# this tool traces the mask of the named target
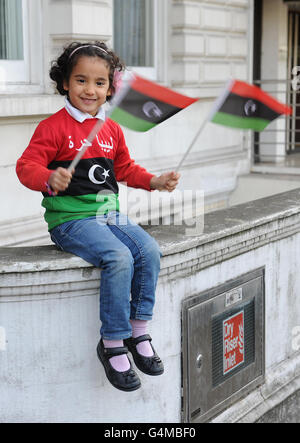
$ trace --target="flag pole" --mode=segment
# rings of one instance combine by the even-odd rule
[[[190,145],[188,149],[181,160],[176,169],[175,172],[178,172],[181,167],[192,149],[200,135],[203,131],[206,125],[209,121],[208,119],[205,119],[200,128],[197,132]]]
[[[175,172],[178,172],[187,157],[192,149],[197,140],[203,131],[207,123],[211,121],[217,109],[219,109],[226,99],[229,93],[231,85],[232,85],[233,81],[231,78],[227,83],[223,91],[220,96],[216,99],[212,107],[208,116],[204,121],[199,130],[196,134],[189,147],[176,169]]]
[[[74,169],[75,169],[81,159],[86,151],[92,144],[93,141],[97,134],[104,125],[109,117],[113,112],[115,108],[119,106],[123,99],[126,95],[130,87],[130,86],[134,79],[134,75],[127,71],[124,75],[122,79],[123,83],[119,91],[115,95],[111,102],[111,106],[107,113],[104,121],[100,120],[97,121],[84,143],[81,150],[77,154],[67,169],[70,173]]]

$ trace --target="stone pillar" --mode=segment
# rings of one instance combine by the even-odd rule
[[[63,46],[73,41],[80,41],[84,43],[90,41],[98,40],[111,41],[113,29],[112,16],[112,0],[96,0],[90,2],[71,0],[49,0],[49,32],[51,48],[51,55],[56,56]]]

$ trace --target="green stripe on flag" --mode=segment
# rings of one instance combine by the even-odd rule
[[[140,132],[145,132],[156,126],[156,124],[154,123],[148,122],[133,115],[117,107],[114,110],[110,116],[110,120],[111,119],[124,126],[130,129]]]
[[[259,118],[247,117],[240,117],[230,114],[219,112],[217,112],[214,116],[211,121],[215,123],[230,127],[242,129],[251,129],[258,132],[263,131],[270,122],[270,121]]]
[[[42,206],[46,209],[44,216],[45,220],[48,224],[48,229],[49,231],[55,227],[70,220],[77,220],[99,215],[107,213],[111,211],[119,211],[119,203],[118,194],[100,194],[93,194],[74,196],[65,196],[45,197],[42,202]]]

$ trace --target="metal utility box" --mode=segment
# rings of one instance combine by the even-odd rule
[[[248,393],[264,381],[264,342],[264,268],[260,268],[212,289],[184,300],[182,308],[182,365],[183,421],[191,423],[205,422],[226,408],[235,401]]]

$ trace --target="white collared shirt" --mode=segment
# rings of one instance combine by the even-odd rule
[[[74,107],[69,101],[67,97],[65,99],[65,107],[68,113],[77,121],[81,123],[88,119],[96,118],[105,121],[105,111],[104,106],[101,106],[98,111],[98,112],[95,117],[87,113],[85,113]]]

